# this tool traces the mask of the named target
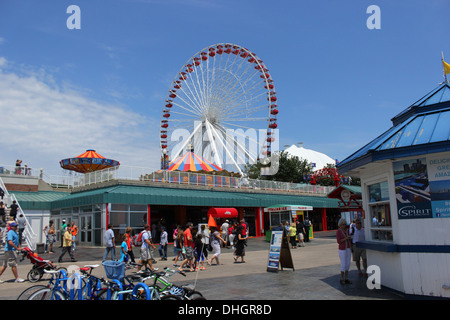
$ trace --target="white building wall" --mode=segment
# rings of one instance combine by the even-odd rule
[[[443,297],[450,297],[450,253],[434,253],[402,252],[390,253],[371,250],[367,250],[368,265],[378,265],[381,270],[381,281],[382,285],[407,294]],[[380,163],[372,163],[363,167],[360,171],[362,190],[363,206],[366,213],[366,240],[371,241],[368,199],[368,185],[387,180],[389,185],[389,192],[393,238],[393,245],[427,245],[431,246],[438,245],[450,245],[450,218],[402,219],[398,219],[395,192],[395,184],[392,160],[386,160]],[[408,158],[401,158],[403,160],[434,156],[430,155],[420,155]],[[438,154],[450,158],[450,152]]]

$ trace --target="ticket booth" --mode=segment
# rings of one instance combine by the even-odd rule
[[[284,226],[286,221],[290,223],[294,222],[298,219],[303,222],[305,215],[305,211],[312,211],[314,207],[303,205],[275,205],[270,207],[264,208],[264,212],[268,220],[268,224],[264,224],[269,228],[265,231],[266,235],[266,240],[270,241],[272,227]],[[310,238],[312,238],[312,225],[310,231]]]

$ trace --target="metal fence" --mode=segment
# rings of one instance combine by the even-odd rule
[[[169,171],[165,171],[153,168],[137,167],[123,165],[84,174],[76,174],[61,176],[44,174],[41,170],[36,170],[32,168],[26,168],[18,169],[12,166],[4,166],[0,165],[0,174],[24,175],[35,176],[39,173],[39,178],[42,179],[53,187],[70,189],[100,183],[117,180],[142,181],[189,185],[219,187],[246,189],[261,190],[292,192],[296,193],[326,195],[336,188],[332,186],[325,186],[313,185],[302,183],[293,183],[274,181],[224,176],[217,174],[205,174],[193,172]]]

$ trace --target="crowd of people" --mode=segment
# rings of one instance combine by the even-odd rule
[[[305,242],[309,242],[309,236],[311,225],[311,223],[307,216],[302,222],[298,219],[294,222],[290,223],[289,221],[286,221],[284,227],[290,243],[293,250],[299,246],[305,247]]]
[[[244,258],[248,235],[248,226],[243,218],[240,222],[235,222],[231,223],[227,220],[220,226],[221,234],[216,226],[209,226],[206,224],[201,224],[197,227],[189,221],[184,228],[179,224],[173,231],[172,235],[174,240],[173,245],[173,266],[178,268],[181,271],[190,270],[188,271],[207,270],[205,265],[220,264],[220,256],[222,248],[234,249],[234,262],[245,263]],[[136,263],[138,270],[145,267],[154,270],[158,270],[153,265],[157,263],[153,253],[158,249],[160,258],[160,261],[166,261],[168,248],[169,244],[168,239],[168,232],[164,226],[161,227],[161,232],[159,236],[159,248],[155,246],[154,240],[149,224],[144,224],[144,230],[138,234],[132,235],[132,228],[127,228],[125,232],[121,237],[120,254],[119,258],[116,257],[115,246],[116,248],[116,240],[112,225],[108,225],[104,238],[106,247],[103,257],[103,261],[109,259],[127,263]],[[132,247],[139,247],[139,260],[136,261]]]

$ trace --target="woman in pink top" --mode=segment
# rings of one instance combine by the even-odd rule
[[[339,229],[337,231],[336,236],[337,242],[339,245],[339,256],[341,264],[341,278],[340,282],[343,286],[343,284],[352,284],[348,279],[348,271],[350,266],[351,258],[351,237],[348,233],[346,226],[346,220],[342,218],[339,220],[338,225]]]

